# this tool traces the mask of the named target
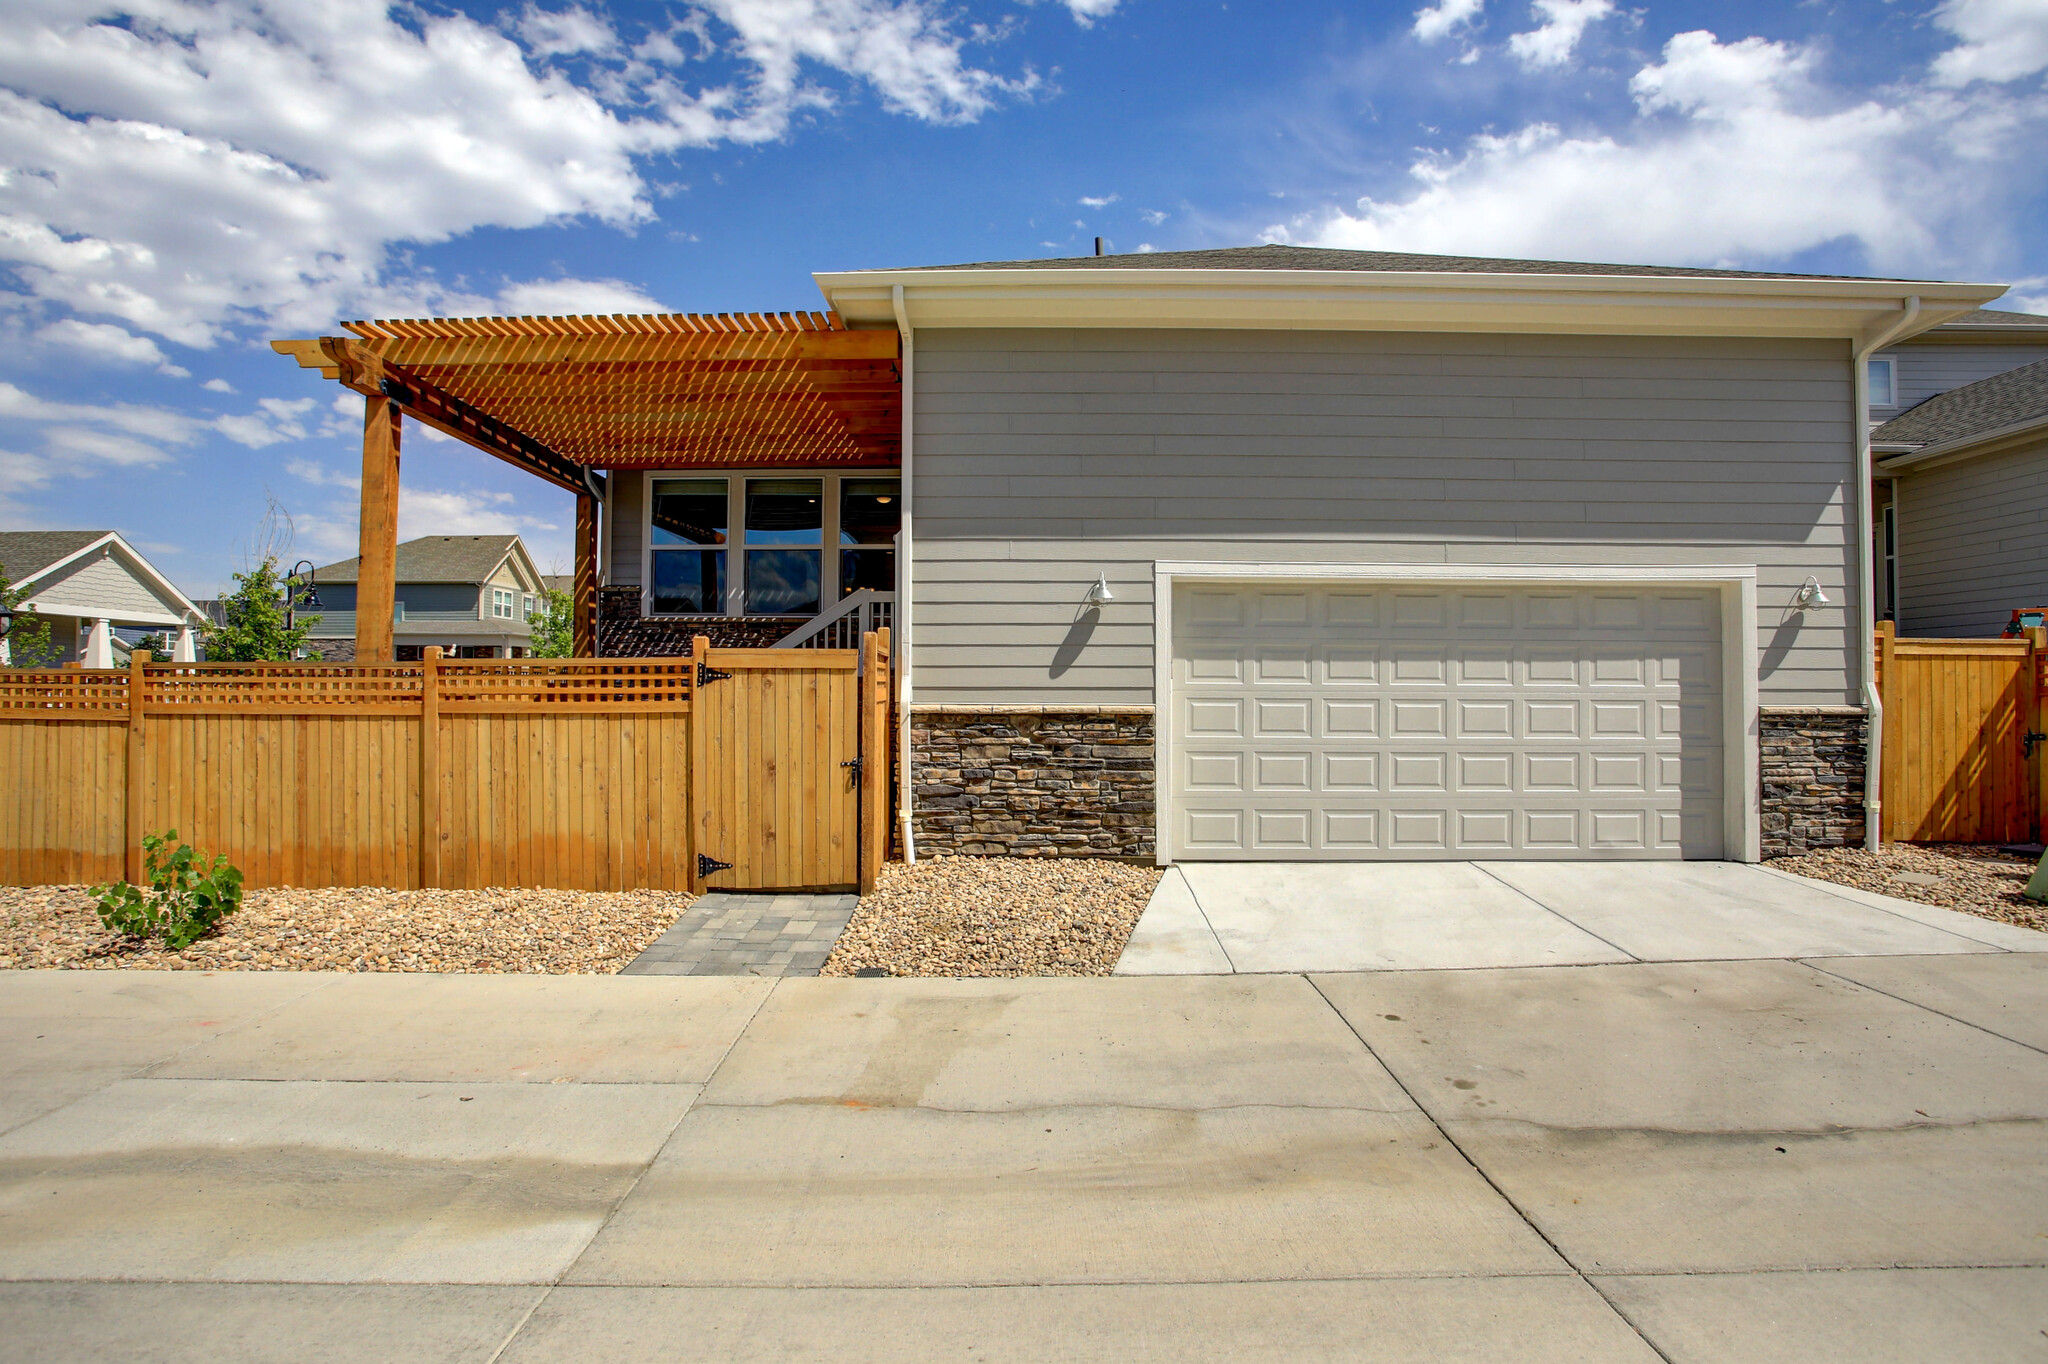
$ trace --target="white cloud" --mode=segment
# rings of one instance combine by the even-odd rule
[[[517,533],[527,540],[529,551],[544,561],[547,553],[567,553],[562,523],[518,511],[511,493],[438,490],[409,485],[401,481],[398,536],[402,540],[429,535],[489,534]],[[359,542],[359,507],[352,501],[338,500],[321,509],[293,514],[294,529],[298,542],[312,552],[340,559],[356,555]],[[324,485],[355,486],[348,480],[322,471],[308,481]],[[303,477],[298,460],[286,467]]]
[[[620,280],[563,278],[552,280],[536,280],[510,285],[499,293],[498,302],[503,312],[510,315],[596,315],[646,313],[668,311],[663,305],[632,285]]]
[[[250,448],[262,448],[285,441],[305,439],[308,435],[303,419],[317,404],[314,398],[284,399],[264,398],[257,401],[258,413],[218,416],[210,425],[229,439]]]
[[[1540,20],[1538,29],[1513,35],[1509,42],[1509,50],[1524,66],[1534,69],[1560,66],[1567,62],[1589,24],[1613,14],[1613,0],[1533,0],[1532,11]]]
[[[1163,223],[1168,216],[1164,211],[1148,210],[1141,213],[1141,218],[1149,225],[1157,226]]]
[[[0,381],[0,419],[44,423],[68,423],[105,427],[161,443],[187,443],[199,434],[200,424],[182,414],[165,408],[128,404],[99,405],[55,402],[39,398],[8,382]]]
[[[161,462],[169,457],[161,447],[130,436],[87,427],[55,426],[43,431],[45,444],[55,456],[81,456],[120,466],[143,466]]]
[[[1458,29],[1471,25],[1481,14],[1484,0],[1440,0],[1437,4],[1414,12],[1412,31],[1417,38],[1426,43],[1440,40]]]
[[[341,487],[359,492],[361,485],[360,477],[331,471],[314,461],[302,458],[294,458],[286,461],[285,470],[295,477],[317,486],[328,486]]]
[[[606,56],[620,46],[617,33],[606,19],[579,5],[558,11],[546,11],[530,3],[515,24],[515,31],[534,55],[546,57],[587,53]]]
[[[1816,81],[1817,55],[1811,49],[1754,38],[1724,44],[1707,32],[1672,37],[1660,62],[1641,68],[1630,84],[1639,109],[1635,121],[1610,133],[1572,136],[1545,122],[1471,139],[1459,154],[1427,157],[1410,167],[1418,188],[1406,198],[1362,199],[1354,209],[1305,218],[1268,230],[1279,239],[1353,248],[1662,263],[1770,262],[1837,240],[1858,241],[1875,270],[1989,270],[2004,248],[1992,205],[2044,178],[2037,155],[2048,113],[2039,99],[2019,100],[1987,86],[1964,96],[1911,82],[1873,94],[1830,90]]]
[[[99,405],[48,401],[5,381],[0,381],[0,423],[39,427],[43,451],[0,449],[0,524],[33,527],[48,526],[48,519],[17,500],[14,495],[41,489],[59,477],[91,478],[106,476],[109,467],[140,467],[168,460],[167,446],[191,443],[205,430],[202,424],[168,409],[128,404]]]
[[[456,13],[393,7],[380,0],[16,0],[0,39],[0,256],[35,303],[202,348],[251,326],[318,327],[345,315],[481,311],[491,306],[410,267],[394,246],[440,242],[485,226],[517,229],[582,218],[628,227],[654,214],[637,158],[694,146],[772,141],[788,134],[798,116],[827,110],[859,89],[889,109],[926,122],[963,123],[1037,87],[1035,75],[1004,76],[968,63],[964,47],[985,36],[930,0],[695,0],[685,24],[627,47],[592,10],[528,8],[508,35]],[[553,64],[573,58],[576,77]]]
[[[1112,193],[1106,196],[1083,196],[1078,201],[1081,205],[1095,209],[1101,209],[1120,200],[1120,194]]]
[[[1113,13],[1121,0],[1062,0],[1077,23],[1084,28],[1090,27],[1097,21]]]
[[[189,371],[171,362],[154,340],[131,333],[120,326],[82,322],[74,318],[64,318],[41,328],[36,334],[36,339],[46,344],[93,355],[116,363],[149,366],[170,377],[189,378]]]
[[[234,394],[239,391],[227,380],[217,377],[206,381],[200,386],[206,390],[226,394]]]
[[[2048,69],[2048,5],[2039,0],[1946,0],[1935,13],[1935,22],[1964,41],[1939,57],[1934,64],[1934,76],[1940,84],[1959,87],[1978,80],[1997,82],[2011,81]]]

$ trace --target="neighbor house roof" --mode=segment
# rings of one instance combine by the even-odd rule
[[[2000,310],[1977,309],[1941,325],[1936,331],[1951,332],[2005,331],[2040,329],[2048,332],[2048,316]]]
[[[1456,256],[1263,244],[1254,246],[1198,250],[1000,261],[909,268],[919,270],[1077,270],[1081,269],[1358,271],[1375,272],[1571,275],[1614,277],[1840,280],[1866,278],[1854,276],[1794,274],[1683,267]]]
[[[1902,448],[1917,458],[1931,453],[1962,450],[1985,440],[2023,433],[2031,428],[2048,423],[2048,360],[2042,360],[1938,394],[1876,428],[1871,434],[1872,447]]]
[[[481,584],[491,577],[520,540],[517,535],[423,536],[396,546],[396,581],[402,583],[448,583]],[[358,580],[359,559],[353,558],[315,569],[315,583],[352,583]]]
[[[102,530],[72,530],[68,531],[34,531],[0,532],[0,571],[16,585],[101,540],[111,532]]]

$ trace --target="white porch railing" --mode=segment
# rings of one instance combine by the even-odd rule
[[[892,626],[896,593],[861,589],[842,599],[832,607],[776,643],[774,648],[860,648],[863,634]]]

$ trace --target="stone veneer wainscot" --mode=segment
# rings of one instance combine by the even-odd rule
[[[1153,713],[1151,707],[917,706],[913,708],[911,732],[918,854],[1153,857],[1155,850]]]
[[[1816,848],[1862,845],[1865,828],[1864,810],[1867,716],[1861,707],[1814,707],[1810,708],[1764,708],[1759,715],[1761,802],[1761,854],[1766,858],[1794,855]]]

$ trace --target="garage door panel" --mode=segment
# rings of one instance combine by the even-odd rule
[[[1169,756],[1175,851],[1194,858],[1332,858],[1721,856],[1723,762],[1718,598],[1712,592],[1657,589],[1274,588],[1260,585],[1201,592],[1176,613],[1175,718]]]

